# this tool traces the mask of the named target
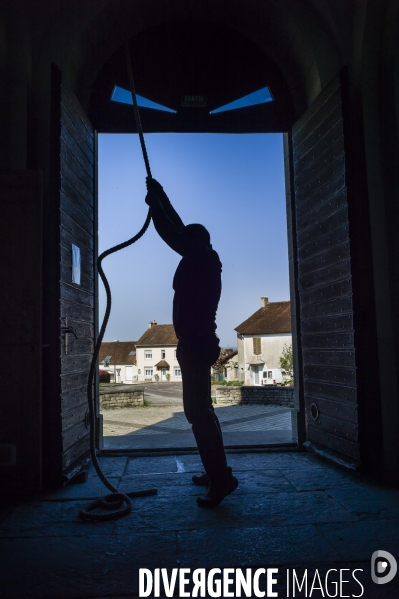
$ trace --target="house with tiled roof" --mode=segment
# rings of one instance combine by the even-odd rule
[[[111,382],[131,384],[137,380],[136,345],[136,341],[115,341],[111,342],[102,342],[99,354],[99,369],[109,372]]]
[[[145,332],[136,343],[137,371],[138,381],[176,381],[181,382],[181,372],[179,364],[176,357],[176,353],[178,340],[176,336],[173,324],[158,324],[154,319],[149,325]]]
[[[219,381],[224,380],[229,381],[238,379],[238,351],[231,348],[221,348],[220,355],[216,363],[212,366],[211,371],[211,379],[215,381]]]
[[[280,368],[279,360],[283,350],[284,345],[292,345],[291,310],[290,301],[274,302],[269,302],[267,297],[261,297],[261,307],[245,321],[235,328],[237,335],[238,363],[238,378],[244,381],[244,385],[261,385],[263,380],[267,378],[267,373],[272,369]]]

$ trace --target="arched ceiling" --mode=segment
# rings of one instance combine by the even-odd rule
[[[350,37],[351,23],[347,0],[138,0],[123,0],[126,13],[123,19],[130,39],[144,39],[146,32],[178,23],[203,23],[229,30],[255,46],[278,70],[290,95],[295,116],[299,116],[343,64],[342,49]],[[38,3],[26,3],[36,28],[34,34],[45,52],[50,47],[52,58],[62,70],[64,79],[75,92],[84,106],[88,109],[93,86],[101,71],[110,61],[121,46],[120,0],[60,0],[56,4],[51,0],[39,0]],[[199,51],[206,46],[206,40],[202,41]],[[343,20],[339,23],[335,21],[341,15]]]
[[[275,65],[259,47],[240,33],[222,25],[198,20],[185,20],[159,24],[138,34],[129,41],[137,93],[157,103],[177,111],[173,114],[142,108],[142,123],[145,131],[206,132],[236,132],[287,131],[291,125],[293,118],[292,100],[287,85]],[[89,109],[89,116],[96,129],[101,132],[123,132],[136,130],[131,107],[109,101],[115,85],[129,90],[125,51],[123,47],[115,52],[104,65],[92,87]],[[270,88],[275,101],[219,114],[209,114],[215,109],[265,87]],[[204,106],[186,106],[186,101],[181,101],[188,96],[202,97]]]
[[[341,67],[340,53],[328,2],[324,0],[300,0],[221,0],[124,0],[125,13],[124,22],[130,38],[162,24],[197,21],[218,25],[236,32],[257,46],[273,61],[280,71],[291,93],[296,115],[301,112]],[[99,11],[80,37],[71,61],[72,69],[71,75],[76,75],[76,68],[79,64],[79,75],[75,82],[82,90],[92,85],[101,68],[121,45],[120,0],[111,0]],[[332,0],[341,4],[341,0]]]

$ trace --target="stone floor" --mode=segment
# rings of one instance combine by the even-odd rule
[[[194,498],[201,491],[191,483],[192,473],[201,471],[197,454],[144,457],[101,457],[100,461],[104,472],[117,487],[126,491],[157,486],[158,495],[133,500],[133,512],[126,517],[113,522],[89,523],[79,520],[78,511],[91,499],[105,494],[105,490],[91,465],[87,483],[67,486],[53,493],[0,506],[0,597],[6,599],[123,599],[139,596],[139,569],[167,568],[170,576],[173,568],[241,568],[245,575],[245,568],[278,568],[277,582],[272,588],[276,596],[267,591],[265,575],[260,576],[260,589],[267,593],[263,596],[292,597],[364,597],[368,599],[392,599],[399,596],[399,574],[388,584],[376,584],[371,581],[370,559],[374,551],[385,550],[399,560],[399,490],[379,486],[323,461],[318,456],[290,451],[267,453],[228,453],[228,460],[239,480],[239,488],[212,511],[198,508]],[[301,582],[307,569],[308,588],[292,593],[293,572]],[[341,588],[334,585],[341,575]],[[176,587],[175,596],[183,596]],[[290,584],[287,592],[287,571]]]

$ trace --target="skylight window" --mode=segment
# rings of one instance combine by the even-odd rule
[[[214,114],[226,111],[233,110],[254,105],[271,102],[274,100],[268,87],[264,87],[264,88],[243,97],[210,112],[210,114]]]
[[[113,101],[132,105],[133,104],[131,92],[123,88],[115,86],[111,97],[111,101]],[[164,106],[154,102],[137,94],[136,93],[137,102],[138,106],[152,109],[156,110],[165,111],[171,113],[176,113],[177,111]]]

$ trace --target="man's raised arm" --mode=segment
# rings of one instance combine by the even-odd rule
[[[184,223],[171,204],[161,185],[154,179],[147,178],[147,186],[148,192],[145,200],[152,210],[152,217],[155,228],[162,239],[175,251],[182,255],[184,255],[191,250],[190,245],[181,233],[184,228]]]

